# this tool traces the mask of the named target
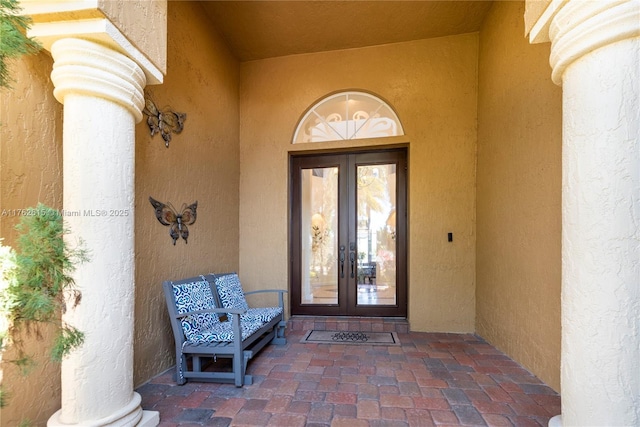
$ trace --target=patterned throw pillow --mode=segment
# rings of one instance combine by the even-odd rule
[[[215,300],[208,282],[203,280],[195,282],[180,284],[176,284],[172,285],[175,298],[177,313],[182,314],[194,311],[216,308]],[[182,318],[181,323],[187,340],[196,340],[202,332],[213,328],[220,323],[217,315],[213,313],[201,313],[203,314],[190,315]]]

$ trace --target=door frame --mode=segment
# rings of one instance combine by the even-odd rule
[[[290,314],[295,315],[345,316],[390,317],[407,318],[408,305],[408,211],[408,146],[370,147],[346,150],[289,152],[289,182],[288,213],[289,238],[288,246],[289,270]],[[294,251],[301,251],[299,236],[295,231],[301,228],[300,220],[294,214],[296,203],[300,203],[299,194],[294,194],[294,174],[296,170],[293,163],[299,159],[310,159],[310,163],[323,157],[334,160],[326,164],[336,165],[336,156],[359,155],[367,155],[371,160],[359,164],[375,164],[376,154],[382,155],[381,163],[389,163],[382,158],[396,152],[398,172],[396,186],[397,207],[396,212],[396,242],[403,242],[396,245],[396,305],[357,305],[357,285],[349,289],[345,286],[338,286],[338,299],[352,304],[352,308],[347,314],[341,305],[300,304],[302,290],[300,283],[294,284],[294,277],[302,278],[301,264],[295,262]],[[346,191],[339,195],[339,206],[345,206],[349,197],[354,197],[355,187],[349,185]],[[347,235],[348,230],[339,230],[339,241],[346,242],[353,237]],[[344,212],[343,215],[351,215],[346,222],[355,224],[355,209],[353,213]]]

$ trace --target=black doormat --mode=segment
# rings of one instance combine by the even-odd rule
[[[367,345],[385,345],[390,346],[401,345],[396,332],[364,332],[312,330],[305,334],[301,342],[304,343],[319,343],[334,344]]]

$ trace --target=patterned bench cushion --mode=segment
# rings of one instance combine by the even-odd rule
[[[190,312],[209,309],[216,308],[215,300],[209,284],[206,280],[172,285],[173,291],[175,298],[177,314],[182,314]],[[191,315],[181,318],[181,324],[187,340],[194,340],[201,331],[213,329],[220,324],[218,317],[215,313],[200,313],[202,314]]]
[[[231,321],[226,321],[224,322],[220,322],[212,328],[195,333],[187,342],[187,344],[195,344],[219,342],[232,342],[234,339],[234,333],[232,323]],[[261,322],[242,319],[241,322],[241,330],[242,340],[244,340],[260,329],[265,324]]]
[[[267,323],[276,317],[284,313],[282,307],[266,307],[262,308],[251,308],[244,314],[240,316],[242,321],[248,320],[249,321],[255,320],[263,323]]]
[[[238,275],[236,273],[215,276],[214,282],[223,308],[231,308],[244,310],[248,310],[249,308],[242,289]]]
[[[282,307],[249,308],[237,273],[224,274],[226,275],[215,276],[214,282],[223,308],[230,308],[247,310],[247,313],[241,315],[241,321],[257,321],[267,323],[284,312]]]
[[[231,321],[220,322],[216,313],[202,313],[184,317],[180,320],[188,344],[220,342],[231,342],[234,338],[234,334]],[[173,285],[173,291],[175,296],[177,313],[182,314],[194,311],[217,308],[209,283],[205,280],[195,282]],[[241,328],[242,340],[244,340],[262,327],[265,322],[261,320],[259,316],[249,316],[241,319]]]

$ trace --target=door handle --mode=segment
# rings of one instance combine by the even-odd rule
[[[350,258],[351,268],[350,277],[353,278],[354,278],[355,261],[356,255],[355,257],[355,252],[350,252]]]
[[[339,259],[340,261],[340,274],[341,278],[344,278],[344,272],[345,252],[345,246],[341,244],[340,249]]]

